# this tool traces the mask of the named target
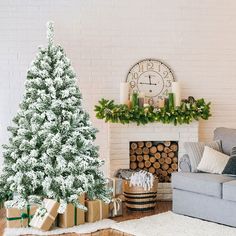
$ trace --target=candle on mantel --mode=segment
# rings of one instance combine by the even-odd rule
[[[121,82],[120,87],[120,104],[127,104],[129,100],[129,83],[125,82]]]
[[[181,96],[180,87],[180,83],[178,82],[172,82],[172,92],[174,95],[174,100],[175,106],[180,106],[181,102]]]
[[[142,92],[141,93],[140,92],[138,97],[139,107],[143,107],[144,106],[145,94],[146,93]]]
[[[165,100],[164,99],[160,99],[159,101],[158,99],[158,106],[159,108],[163,108],[165,105]]]

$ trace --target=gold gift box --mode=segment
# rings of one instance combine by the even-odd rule
[[[27,227],[29,224],[31,218],[32,218],[36,211],[38,207],[39,206],[33,205],[29,206],[27,208],[21,209],[15,208],[17,207],[6,208],[6,224],[7,228],[14,228]]]
[[[69,205],[68,203],[65,211],[63,214],[59,214],[58,216],[59,220],[59,227],[65,228],[74,226],[75,225],[80,225],[85,223],[85,213],[84,211],[80,209],[75,207],[74,205],[70,203]],[[83,193],[78,199],[79,203],[83,205],[85,205],[85,196]]]
[[[85,214],[86,218],[86,222],[93,222],[101,220],[109,217],[109,204],[107,204],[104,202],[100,200],[87,200],[85,203],[87,208],[87,212]]]
[[[30,223],[30,226],[44,231],[48,231],[50,229],[56,218],[58,213],[59,204],[57,201],[50,199],[44,199],[43,201],[44,205],[45,213],[46,214],[40,215],[39,210],[41,209],[42,211],[42,208],[39,208],[36,212]]]

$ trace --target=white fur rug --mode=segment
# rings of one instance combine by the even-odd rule
[[[94,232],[100,229],[113,228],[121,231],[127,233],[137,236],[203,236],[236,236],[236,228],[233,228],[197,219],[185,216],[175,214],[171,212],[167,212],[161,214],[150,216],[135,220],[131,220],[118,223],[112,220],[108,219],[93,223],[86,223],[86,224],[65,229],[60,228],[56,229],[46,232],[44,232],[30,228],[8,229],[5,230],[5,236],[17,236],[26,234],[41,235],[48,235],[68,233],[89,233]]]
[[[130,220],[115,224],[113,228],[121,231],[127,233],[132,234],[136,236],[236,236],[236,228],[233,228],[217,224],[193,218],[176,214],[171,212],[167,212],[160,214],[142,218],[137,220]]]

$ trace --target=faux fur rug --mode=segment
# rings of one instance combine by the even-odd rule
[[[86,223],[86,224],[65,229],[60,228],[49,231],[44,233],[41,231],[30,228],[10,229],[5,229],[5,236],[17,236],[26,234],[43,235],[48,235],[68,233],[88,233],[95,232],[100,229],[104,229],[109,228],[116,229],[123,232],[137,236],[192,236],[236,236],[236,228],[233,228],[197,219],[185,216],[175,214],[171,212],[167,212],[161,214],[150,216],[135,220],[131,220],[118,223],[112,220],[108,219],[93,223]]]
[[[142,218],[141,219],[125,221],[114,225],[113,228],[121,231],[127,233],[132,234],[136,236],[236,236],[236,228],[233,228],[193,218],[176,214],[171,212],[168,212],[160,214]]]
[[[16,236],[28,234],[37,235],[51,235],[67,233],[88,233],[95,232],[101,229],[105,229],[110,228],[117,223],[114,221],[109,219],[105,219],[94,223],[86,223],[82,225],[68,228],[56,228],[50,231],[45,232],[32,228],[6,228],[4,234],[4,236]]]

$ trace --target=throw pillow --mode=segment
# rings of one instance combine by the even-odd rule
[[[236,147],[233,147],[232,149],[230,158],[225,167],[222,173],[222,174],[235,175],[236,175]]]
[[[207,146],[214,149],[218,151],[221,151],[221,142],[219,139],[218,141],[214,141],[209,143],[197,142],[188,142],[184,143],[184,146],[185,150],[189,157],[191,165],[191,172],[197,172],[197,167],[200,162],[204,151],[204,147]]]
[[[207,146],[205,146],[203,156],[197,168],[199,171],[217,174],[222,174],[223,171],[226,166],[226,165],[229,160],[229,156],[215,150]]]

